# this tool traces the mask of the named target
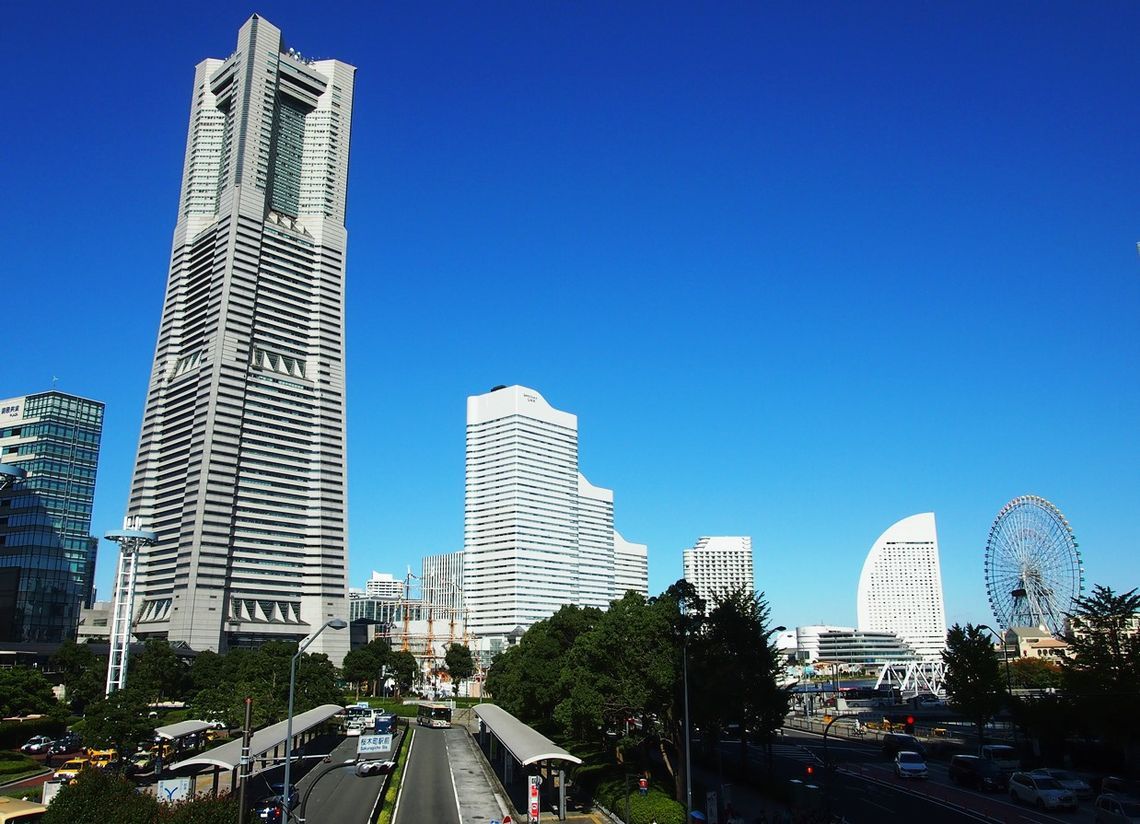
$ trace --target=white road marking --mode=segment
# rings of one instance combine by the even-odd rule
[[[406,778],[408,769],[410,765],[412,749],[414,745],[415,733],[415,729],[409,725],[408,734],[412,736],[405,757],[403,775],[396,799],[393,809],[392,822],[394,823],[398,821],[398,814],[402,797],[402,791],[404,784],[404,778]],[[370,821],[375,821],[375,807]],[[380,800],[378,796],[377,805]]]
[[[448,772],[451,780],[456,807],[457,815],[457,820],[462,824],[463,819],[460,806],[460,802],[455,781],[454,773],[451,769],[451,762],[448,744],[445,737],[445,749],[448,754]]]

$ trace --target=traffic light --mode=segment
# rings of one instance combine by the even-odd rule
[[[915,717],[912,715],[908,715],[905,720],[905,732],[908,734],[914,734]]]
[[[805,775],[808,780],[813,779],[815,770],[814,765],[808,764],[805,768]]]

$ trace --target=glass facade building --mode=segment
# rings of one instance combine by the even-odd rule
[[[0,462],[25,470],[26,477],[0,492],[0,640],[11,642],[55,642],[75,638],[80,607],[91,605],[97,541],[89,532],[104,411],[103,403],[53,391],[0,401]]]

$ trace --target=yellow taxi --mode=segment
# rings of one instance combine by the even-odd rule
[[[90,759],[83,757],[79,757],[66,760],[54,774],[55,780],[71,783],[75,781],[79,773],[90,765]]]
[[[112,766],[117,766],[119,762],[119,755],[116,749],[107,749],[105,750],[91,750],[88,754],[91,766],[100,769],[105,769]]]

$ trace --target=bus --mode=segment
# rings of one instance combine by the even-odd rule
[[[417,723],[422,726],[445,728],[451,727],[452,711],[448,704],[430,702],[432,703],[420,703],[418,711]]]
[[[349,735],[359,735],[363,731],[371,731],[375,722],[375,711],[366,704],[362,703],[345,707],[345,715],[344,724],[346,731]]]

